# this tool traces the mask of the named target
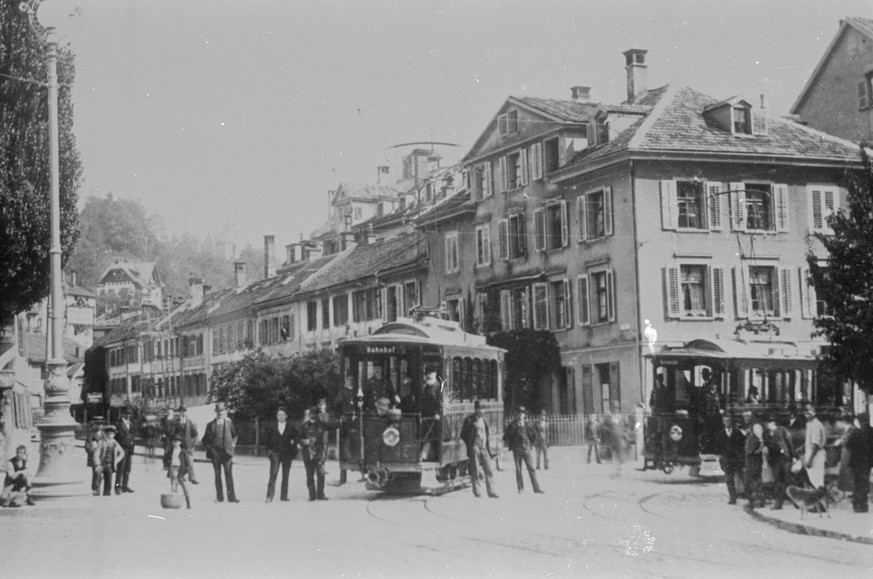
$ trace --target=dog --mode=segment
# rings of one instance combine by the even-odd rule
[[[787,487],[786,493],[794,505],[801,510],[801,514],[800,518],[804,519],[807,512],[813,509],[813,512],[818,512],[821,519],[822,513],[827,513],[829,519],[831,516],[826,503],[826,493],[820,490],[792,485]]]

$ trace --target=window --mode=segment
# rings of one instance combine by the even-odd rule
[[[491,262],[490,229],[490,224],[483,224],[475,228],[476,248],[476,266],[479,267],[489,266]]]
[[[791,318],[793,311],[792,284],[792,273],[790,269],[773,265],[759,265],[744,265],[734,269],[736,294],[737,316],[741,318],[756,317],[770,317]]]
[[[552,203],[534,212],[535,240],[535,250],[540,251],[548,251],[565,247],[569,240],[569,225],[568,210],[566,201],[561,201],[556,203]]]
[[[459,271],[458,238],[458,232],[447,233],[445,239],[445,247],[446,273],[455,273]]]
[[[833,310],[825,300],[818,298],[815,286],[811,283],[810,272],[808,268],[800,268],[800,281],[799,286],[801,289],[801,313],[802,317],[807,319],[833,315]]]
[[[525,233],[524,214],[520,212],[513,214],[498,222],[498,259],[505,260],[510,260],[524,257],[525,253]]]
[[[510,289],[502,290],[500,294],[501,320],[501,325],[504,331],[516,329],[522,329],[530,327],[529,286],[522,286]]]
[[[828,224],[828,218],[840,208],[838,191],[837,187],[808,186],[809,214],[809,227],[812,232],[831,234],[834,233]]]
[[[559,144],[559,140],[555,138],[543,142],[543,151],[544,173],[550,173],[556,171],[560,166]]]
[[[346,294],[335,296],[332,298],[333,306],[333,326],[339,326],[344,325],[348,323],[348,298]]]
[[[738,183],[730,183],[731,222],[733,230],[746,231],[768,231],[785,232],[789,230],[788,190],[786,184]]]
[[[593,325],[611,322],[615,321],[614,275],[612,269],[604,269],[590,272],[577,278],[577,303],[578,321],[580,325]]]
[[[677,224],[679,228],[705,229],[705,216],[704,189],[702,183],[681,181],[677,183],[676,197],[677,201]]]
[[[666,268],[667,310],[669,318],[702,317],[723,318],[725,309],[724,304],[724,272],[722,268],[712,267],[706,264],[682,264]]]
[[[871,103],[870,93],[871,83],[871,77],[869,74],[865,79],[859,82],[857,86],[858,92],[858,109],[865,109],[869,107]]]
[[[449,299],[445,302],[448,319],[452,321],[460,322],[462,330],[464,328],[465,313],[464,310],[464,300],[461,298],[456,298],[452,299]]]
[[[381,318],[381,301],[379,288],[372,288],[365,290],[357,291],[352,294],[353,306],[353,320],[356,322],[367,321]]]
[[[472,185],[473,189],[473,199],[482,199],[491,197],[493,193],[492,184],[492,171],[490,162],[485,162],[476,166],[473,171],[473,181]]]
[[[536,283],[532,285],[533,310],[533,328],[537,330],[549,329],[548,290],[548,284],[544,283]]]
[[[578,197],[577,202],[577,218],[580,228],[579,241],[587,241],[596,239],[613,234],[612,197],[610,188],[608,187],[587,193]]]
[[[743,106],[732,108],[732,116],[733,134],[751,134],[751,129],[749,121],[749,109]]]
[[[280,336],[279,336],[282,341],[288,341],[292,336],[292,330],[291,315],[283,315],[281,317]],[[325,326],[326,328],[329,324]]]
[[[416,281],[412,281],[404,283],[404,306],[405,310],[404,314],[408,314],[410,309],[419,305],[418,290],[418,285]]]
[[[510,112],[498,116],[498,132],[501,137],[512,135],[518,132],[518,111],[508,111]]]
[[[308,331],[315,331],[317,328],[317,309],[318,305],[316,301],[308,301],[307,304],[307,327]]]
[[[549,293],[550,300],[549,309],[551,316],[550,324],[553,329],[557,330],[570,328],[572,325],[572,317],[570,313],[570,285],[568,280],[564,279],[550,282]]]
[[[519,187],[526,185],[528,180],[527,161],[527,151],[523,149],[514,152],[500,159],[500,167],[502,178],[503,191],[510,191]]]
[[[325,329],[331,327],[330,310],[330,298],[323,298],[321,301],[321,310],[322,318],[321,327]]]

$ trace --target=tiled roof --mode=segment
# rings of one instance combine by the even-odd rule
[[[857,17],[846,17],[844,20],[866,34],[869,38],[873,39],[873,19]]]
[[[259,304],[285,297],[291,296],[299,290],[302,283],[306,281],[309,277],[318,272],[330,264],[339,254],[334,254],[309,261],[303,262],[289,266],[283,274],[283,279],[282,283],[270,287],[268,291],[258,294],[255,298],[255,303]]]
[[[427,255],[426,240],[417,234],[408,234],[395,237],[369,245],[358,245],[352,251],[340,253],[333,262],[314,276],[303,283],[300,288],[300,292],[311,292],[370,277],[382,271],[414,264]]]
[[[604,145],[582,151],[574,157],[573,164],[597,159],[622,150],[709,153],[729,155],[759,155],[778,158],[811,158],[855,162],[858,158],[857,145],[782,118],[768,117],[767,135],[735,135],[705,118],[703,110],[720,101],[688,87],[680,87],[647,95],[647,99],[658,101],[649,114]]]
[[[142,287],[148,287],[152,282],[155,266],[155,262],[143,262],[139,263],[133,262],[119,262],[111,265],[105,269],[100,279],[100,284],[109,272],[116,269],[120,269],[126,273],[134,283]]]
[[[418,224],[437,221],[447,216],[454,214],[467,207],[475,211],[475,205],[471,200],[471,196],[469,191],[463,190],[457,194],[447,198],[441,203],[434,206],[417,218]]]
[[[143,332],[148,331],[149,322],[138,317],[132,317],[123,321],[109,332],[94,342],[92,347],[103,346],[110,344],[120,343],[126,340],[136,338]]]
[[[375,200],[387,197],[395,198],[399,192],[393,185],[387,185],[363,183],[353,183],[341,182],[336,193],[342,192],[346,198],[366,198]]]
[[[520,97],[511,97],[511,99],[555,117],[565,122],[586,122],[592,120],[601,108],[597,103],[562,100],[550,99],[526,96]]]

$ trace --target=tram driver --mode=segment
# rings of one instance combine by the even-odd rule
[[[438,377],[436,368],[428,365],[424,372],[425,381],[420,399],[421,417],[421,437],[422,443],[420,459],[424,461],[436,460],[438,456],[438,447],[441,436],[440,417],[441,410],[442,384]]]

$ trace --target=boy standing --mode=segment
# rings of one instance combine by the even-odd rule
[[[116,426],[109,425],[104,430],[105,439],[100,448],[101,448],[99,455],[100,461],[100,468],[103,479],[103,496],[111,496],[113,474],[116,472],[118,463],[125,457],[125,452],[115,439],[116,433]]]
[[[171,492],[176,493],[180,485],[185,498],[187,509],[191,508],[190,497],[184,479],[184,477],[188,470],[188,459],[187,452],[182,447],[182,437],[179,433],[172,437],[172,447],[169,453],[165,457],[165,467],[167,468],[171,486]]]

